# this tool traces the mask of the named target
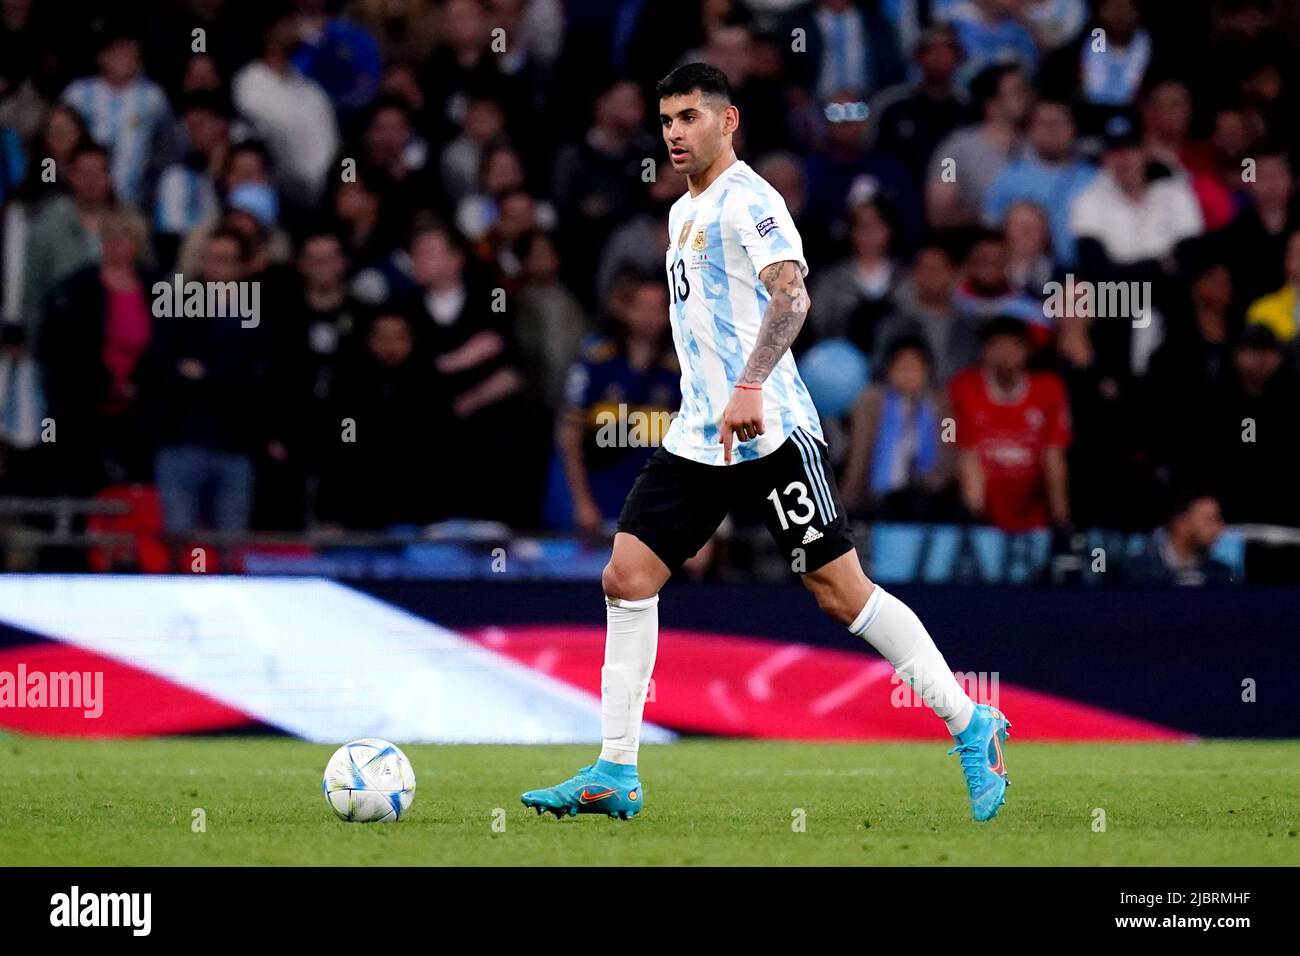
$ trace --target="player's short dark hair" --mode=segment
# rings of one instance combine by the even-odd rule
[[[704,95],[719,97],[725,100],[729,106],[732,102],[732,88],[725,74],[718,68],[702,62],[694,62],[678,67],[657,82],[655,89],[659,98],[688,94],[697,91]]]

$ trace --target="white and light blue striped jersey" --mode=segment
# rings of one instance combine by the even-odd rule
[[[181,235],[186,234],[208,218],[213,217],[219,205],[214,183],[208,173],[195,170],[184,163],[176,163],[167,167],[159,178],[155,199],[154,227],[158,232]]]
[[[688,191],[672,207],[669,218],[669,246],[666,256],[670,297],[670,322],[681,369],[682,405],[662,444],[672,454],[707,464],[724,465],[720,426],[722,415],[754,347],[770,296],[758,275],[767,265],[786,260],[798,262],[805,276],[808,271],[801,240],[781,195],[745,163],[737,160],[695,198]],[[765,434],[745,443],[733,440],[733,462],[752,460],[775,451],[798,427],[824,442],[818,415],[790,352],[785,353],[763,386]]]
[[[155,135],[170,114],[167,97],[158,85],[142,77],[117,90],[99,75],[78,79],[69,84],[61,98],[82,116],[94,141],[110,151],[113,183],[121,200],[135,205],[143,194],[145,174],[151,155]]]

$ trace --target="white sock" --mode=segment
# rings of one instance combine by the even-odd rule
[[[920,620],[908,606],[876,585],[865,606],[849,627],[850,631],[866,640],[893,665],[898,674],[946,724],[950,733],[956,735],[965,730],[973,714],[974,704],[963,690]]]
[[[645,599],[632,601],[607,598],[607,637],[601,679],[602,748],[600,759],[623,765],[636,766],[644,706],[656,656],[658,632],[657,595]]]

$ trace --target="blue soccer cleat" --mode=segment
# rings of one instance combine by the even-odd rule
[[[558,818],[585,813],[596,813],[626,820],[637,814],[643,806],[643,793],[635,766],[625,766],[598,759],[596,764],[582,768],[576,775],[553,787],[528,791],[521,795],[521,801],[525,806],[535,809],[538,814],[549,811]]]
[[[971,801],[973,819],[982,822],[992,819],[1005,801],[1005,791],[1009,783],[1004,760],[1002,746],[1008,736],[1011,724],[999,710],[987,705],[977,705],[967,729],[955,736],[956,745],[948,754],[958,753]]]

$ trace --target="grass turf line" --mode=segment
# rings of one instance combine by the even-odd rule
[[[103,742],[7,737],[0,739],[0,777],[8,785],[0,809],[0,865],[1298,865],[1300,857],[1300,742],[1206,741],[1190,744],[1051,744],[1011,741],[1006,751],[1012,784],[997,820],[974,824],[957,761],[936,744],[834,744],[700,739],[642,749],[646,810],[629,823],[595,815],[566,819],[538,817],[518,803],[519,792],[559,782],[593,759],[591,746],[404,746],[417,772],[418,790],[409,817],[394,825],[352,825],[336,820],[321,795],[322,770],[334,748],[278,738],[178,739]],[[205,811],[206,832],[192,832],[195,808]],[[1093,832],[1097,808],[1105,811],[1106,832]]]

